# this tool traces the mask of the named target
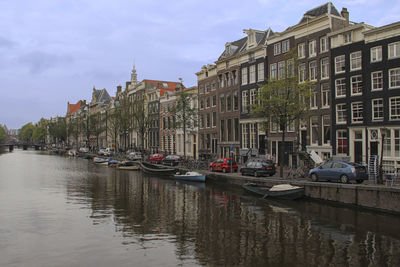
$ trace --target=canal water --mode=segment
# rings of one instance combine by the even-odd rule
[[[184,266],[400,266],[400,216],[375,213],[370,211],[339,207],[307,200],[289,201],[263,200],[246,193],[240,189],[223,184],[203,184],[183,183],[130,171],[121,171],[103,166],[99,166],[80,158],[68,158],[40,152],[15,150],[11,153],[0,154],[0,266]]]

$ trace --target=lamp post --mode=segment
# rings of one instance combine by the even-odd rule
[[[387,134],[388,129],[384,127],[380,129],[382,138],[381,149],[381,153],[379,169],[379,174],[377,178],[377,183],[379,184],[383,184],[383,157],[384,145],[385,137]]]

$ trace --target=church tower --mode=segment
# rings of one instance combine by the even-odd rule
[[[131,85],[135,86],[138,82],[137,79],[137,75],[135,66],[135,62],[133,65],[133,68],[131,74]]]

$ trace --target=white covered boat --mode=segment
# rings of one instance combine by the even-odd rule
[[[205,182],[207,176],[198,172],[190,171],[183,174],[178,174],[174,175],[174,178],[177,180],[182,180],[196,182]]]

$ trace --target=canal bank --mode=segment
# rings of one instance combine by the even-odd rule
[[[286,179],[274,176],[258,178],[260,177],[243,176],[239,173],[220,173],[205,171],[201,171],[206,174],[208,179],[218,182],[228,183],[236,186],[240,186],[245,183],[252,182],[269,186],[285,183],[302,186],[305,188],[305,196],[312,199],[332,202],[338,204],[356,207],[361,207],[369,209],[391,213],[399,215],[400,213],[400,187],[388,187],[383,185],[369,184],[346,184],[327,182],[312,182],[307,179]]]

